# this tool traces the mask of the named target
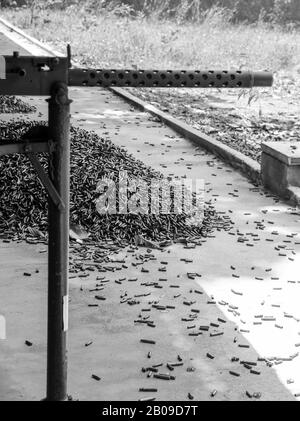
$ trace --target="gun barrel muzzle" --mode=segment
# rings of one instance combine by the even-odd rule
[[[263,72],[254,72],[253,75],[253,86],[258,87],[270,87],[273,85],[274,79],[273,74],[269,72],[264,71],[266,72],[261,71]]]

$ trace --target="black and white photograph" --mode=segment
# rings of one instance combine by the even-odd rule
[[[131,419],[147,416],[200,416],[208,409],[211,415],[223,402],[260,405],[264,402],[300,402],[300,0],[0,0],[0,406],[12,402],[21,414],[62,414],[92,419],[109,415]],[[66,402],[58,408],[52,402]]]

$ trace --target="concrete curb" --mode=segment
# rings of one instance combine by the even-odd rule
[[[260,164],[240,152],[239,152],[195,129],[164,112],[147,103],[131,94],[122,88],[117,88],[113,87],[109,89],[116,94],[140,109],[160,118],[165,124],[194,143],[217,155],[234,168],[239,170],[250,179],[256,183],[261,183],[261,171]]]
[[[300,188],[298,187],[291,186],[287,189],[287,193],[289,196],[289,201],[292,205],[296,207],[300,207]]]

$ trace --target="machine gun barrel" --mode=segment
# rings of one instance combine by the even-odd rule
[[[109,69],[89,69],[75,68],[69,70],[68,82],[69,86],[73,86],[126,87],[147,87],[152,88],[157,87],[164,88],[162,87],[215,88],[238,88],[269,87],[273,85],[273,75],[268,72],[254,72],[238,70],[236,71],[229,71],[225,70],[219,71],[214,70],[204,71],[197,70],[193,71],[181,70],[176,71],[172,70],[129,70],[123,69],[119,70]]]
[[[5,79],[0,81],[0,95],[50,95],[51,87],[55,82],[59,81],[70,86],[109,87],[114,87],[184,88],[237,88],[270,87],[273,82],[273,74],[268,72],[255,72],[239,70],[209,70],[205,71],[197,70],[170,70],[100,69],[70,68],[70,57],[39,57],[21,56],[15,54],[11,56],[3,56],[5,63]]]

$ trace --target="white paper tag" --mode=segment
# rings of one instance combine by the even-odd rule
[[[6,338],[6,320],[4,316],[2,315],[0,315],[0,340],[5,340]]]
[[[63,297],[63,330],[66,332],[68,329],[68,310],[69,296],[67,295]]]

